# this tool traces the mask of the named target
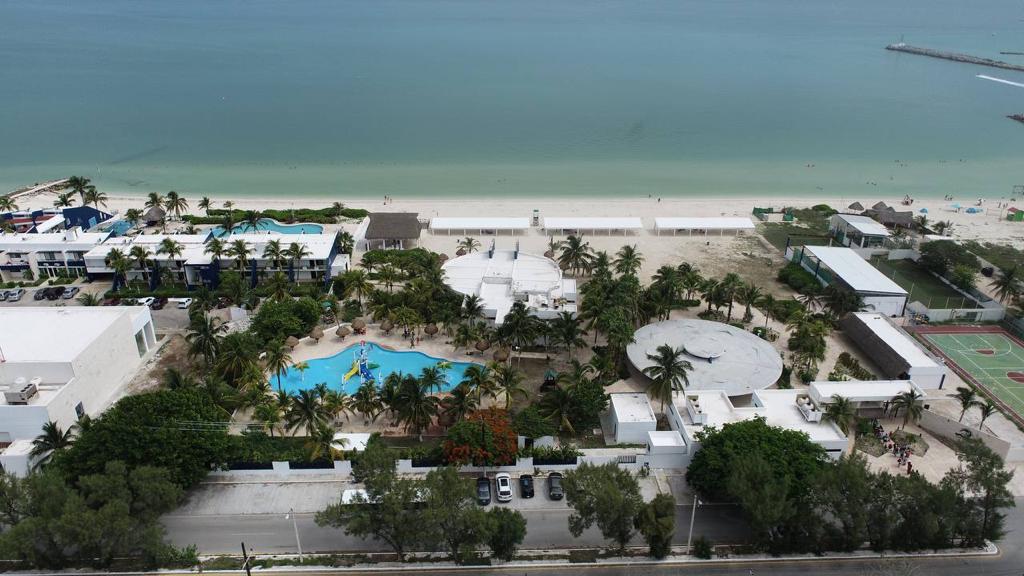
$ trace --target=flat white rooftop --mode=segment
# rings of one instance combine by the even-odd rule
[[[543,222],[543,228],[551,230],[637,230],[643,228],[641,219],[634,217],[544,217]]]
[[[516,299],[525,299],[530,307],[546,307],[553,310],[560,304],[556,301],[563,296],[562,272],[555,262],[542,256],[507,249],[494,251],[493,256],[487,251],[479,251],[449,260],[442,265],[448,286],[462,294],[478,296],[482,301],[485,310],[492,310],[496,312],[495,320],[500,323]]]
[[[13,252],[63,251],[88,251],[105,240],[111,234],[107,232],[83,232],[78,228],[66,231],[49,233],[0,233],[0,251]]]
[[[70,362],[80,355],[83,350],[120,318],[127,315],[134,321],[137,316],[148,312],[147,307],[137,306],[113,307],[0,307],[0,346],[5,362]]]
[[[684,447],[687,445],[678,431],[673,430],[669,431],[648,431],[649,444],[654,447]]]
[[[860,215],[844,214],[836,214],[837,218],[847,223],[850,227],[855,229],[865,235],[874,236],[882,236],[887,237],[891,235],[889,231],[884,225],[869,217]]]
[[[743,217],[660,217],[655,219],[655,229],[662,230],[684,230],[703,229],[726,230],[752,230],[756,227],[749,218]]]
[[[938,368],[942,366],[937,362],[907,334],[899,329],[887,318],[876,313],[866,312],[858,312],[853,315],[876,335],[891,349],[901,357],[910,367],[925,368]]]
[[[758,417],[763,417],[768,425],[804,432],[815,442],[830,441],[843,441],[847,438],[831,422],[825,421],[812,422],[807,420],[800,411],[797,405],[797,397],[806,392],[802,390],[759,390],[753,393],[750,406],[736,407],[722,390],[688,391],[674,394],[674,404],[679,414],[687,414],[686,397],[695,398],[706,420],[703,425],[687,424],[686,429],[691,436],[705,427],[720,427],[727,424],[749,420]]]
[[[609,395],[611,404],[618,423],[651,423],[656,422],[656,417],[651,406],[648,396],[644,393],[614,393]]]
[[[855,402],[886,402],[903,393],[912,391],[924,396],[924,392],[910,380],[887,380],[865,381],[850,380],[848,381],[831,381],[811,382],[809,389],[809,395],[814,402],[820,405],[833,403],[833,396],[840,396]]]
[[[648,324],[635,332],[633,343],[627,346],[627,355],[631,364],[639,371],[654,364],[646,355],[656,353],[659,346],[666,344],[675,349],[683,348],[685,357],[694,367],[688,374],[689,385],[686,390],[724,390],[731,396],[743,395],[773,385],[781,375],[783,363],[778,351],[769,343],[749,332],[723,323],[696,319],[679,319]]]
[[[877,293],[899,295],[908,295],[907,291],[885,275],[850,248],[840,247],[812,246],[803,246],[806,254],[813,256],[836,275],[855,292]]]
[[[523,230],[530,228],[530,222],[528,218],[510,217],[439,217],[430,219],[430,230]]]

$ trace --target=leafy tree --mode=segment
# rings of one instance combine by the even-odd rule
[[[920,247],[921,257],[920,262],[922,266],[938,275],[944,275],[960,264],[976,271],[980,269],[980,261],[964,247],[950,240],[940,240],[925,243]]]
[[[725,485],[730,495],[737,500],[748,516],[755,538],[762,544],[767,544],[770,548],[772,542],[778,535],[784,525],[791,521],[798,508],[790,496],[792,476],[777,476],[773,466],[760,455],[747,453],[736,459],[726,479]]]
[[[536,405],[531,405],[514,414],[513,421],[513,428],[516,434],[528,438],[535,439],[552,435],[556,432],[555,428],[548,419],[544,418]]]
[[[471,413],[467,420],[457,423],[449,429],[443,446],[446,462],[454,464],[469,464],[489,466],[511,464],[515,462],[518,451],[518,438],[513,428],[507,411],[491,408]]]
[[[966,534],[969,545],[981,545],[986,540],[998,541],[1004,534],[1005,514],[1000,510],[1015,506],[1014,498],[1008,487],[1014,473],[1005,469],[1003,459],[977,438],[960,438],[956,444],[957,457],[961,465],[948,473],[945,481],[958,485],[965,501],[968,525],[976,528],[974,532]]]
[[[353,475],[365,485],[366,497],[358,493],[350,504],[333,504],[316,514],[315,521],[320,526],[330,526],[344,529],[346,534],[362,538],[372,537],[388,544],[403,562],[408,550],[423,540],[425,536],[426,515],[422,509],[414,504],[421,496],[421,481],[398,476],[395,467],[395,461],[387,451],[372,441],[354,466]]]
[[[175,390],[163,390],[123,398],[83,430],[72,446],[54,456],[53,464],[71,480],[103,471],[106,463],[114,460],[123,461],[129,470],[142,466],[166,467],[170,480],[186,489],[196,484],[214,464],[222,462],[230,446],[226,423],[227,416],[216,405],[206,391],[196,388]]]
[[[977,280],[977,270],[965,264],[958,264],[951,270],[950,279],[954,285],[964,290],[969,290],[975,288]]]
[[[604,537],[616,543],[621,552],[634,535],[635,518],[643,506],[637,479],[628,471],[611,462],[600,466],[584,463],[574,470],[567,473],[564,479],[565,498],[574,511],[569,518],[570,532],[577,538],[587,529],[596,524]]]
[[[670,494],[660,493],[653,500],[642,507],[636,518],[636,526],[638,530],[648,544],[651,556],[660,559],[665,557],[670,553],[675,529],[675,515],[676,503],[674,497]]]
[[[309,297],[304,297],[296,300],[289,299],[267,301],[262,304],[251,322],[251,330],[262,343],[290,336],[300,338],[306,335],[319,322],[321,311],[319,304],[313,299]]]
[[[820,473],[816,475],[810,488],[815,494],[813,500],[816,513],[833,518],[838,526],[830,536],[832,547],[845,551],[851,551],[860,548],[869,538],[870,510],[869,501],[881,501],[874,489],[872,474],[864,457],[855,453],[848,456],[844,456],[835,463],[825,467]]]
[[[436,538],[447,551],[453,561],[460,563],[472,555],[478,545],[488,540],[488,518],[486,513],[476,505],[472,480],[461,476],[456,468],[446,466],[434,469],[427,474],[423,482],[423,491],[425,495],[425,521],[424,537],[428,539]]]
[[[487,513],[488,529],[487,545],[491,549],[492,557],[507,561],[511,561],[514,557],[517,549],[525,538],[527,525],[524,516],[517,510],[499,507],[494,507]]]

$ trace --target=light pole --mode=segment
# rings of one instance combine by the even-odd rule
[[[303,559],[303,555],[299,533],[297,525],[297,518],[295,513],[293,509],[290,509],[288,514],[286,514],[285,519],[292,519],[293,525],[299,557],[300,563]],[[692,521],[691,523],[691,531],[692,529]]]
[[[701,501],[695,497],[694,498],[692,506],[691,520],[688,534],[687,547],[687,554],[692,554],[692,536],[695,518],[695,513],[697,508],[702,505]]]

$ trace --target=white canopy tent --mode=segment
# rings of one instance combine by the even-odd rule
[[[754,230],[755,226],[749,218],[743,217],[660,217],[655,219],[655,230],[660,236],[663,231],[669,231],[674,235],[681,231],[685,231],[692,235],[695,231],[705,234],[712,230],[718,230],[722,235],[726,230],[734,231],[738,234],[748,230]]]
[[[632,217],[544,217],[543,222],[543,227],[546,233],[565,233],[589,231],[595,233],[601,231],[606,232],[610,235],[614,232],[620,232],[624,234],[642,229],[643,225],[640,218]]]
[[[507,217],[438,217],[431,219],[429,227],[433,235],[443,232],[450,235],[453,231],[462,233],[467,232],[477,232],[481,234],[495,234],[505,231],[511,232],[514,236],[516,231],[528,230],[530,226],[529,218]]]

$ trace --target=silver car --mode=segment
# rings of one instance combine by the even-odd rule
[[[6,301],[13,302],[17,302],[23,297],[26,292],[25,288],[15,288],[17,289],[10,290],[6,292]]]

